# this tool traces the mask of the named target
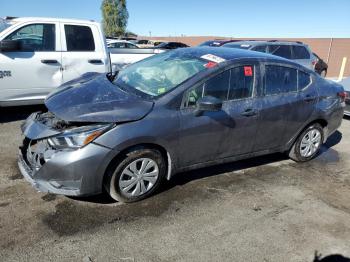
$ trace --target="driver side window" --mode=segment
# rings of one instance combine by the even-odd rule
[[[55,24],[32,24],[23,27],[14,32],[7,37],[6,40],[15,40],[19,42],[20,46],[20,51],[24,52],[43,51],[55,51]]]
[[[230,78],[230,70],[228,70],[215,76],[208,80],[204,83],[190,89],[186,94],[186,98],[184,103],[184,107],[187,108],[195,107],[197,102],[199,98],[206,96],[212,96],[217,98],[223,101],[227,100]]]

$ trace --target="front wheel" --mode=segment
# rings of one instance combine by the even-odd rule
[[[323,143],[324,137],[323,130],[322,126],[316,123],[307,127],[299,136],[292,147],[289,153],[290,158],[297,162],[303,162],[308,161],[315,157],[318,153]]]
[[[157,189],[166,176],[166,167],[165,162],[161,154],[158,150],[150,149],[138,149],[126,154],[126,156],[119,163],[115,163],[109,171],[105,180],[105,188],[112,198],[120,202],[135,202],[148,197]]]

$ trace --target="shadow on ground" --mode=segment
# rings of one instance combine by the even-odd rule
[[[32,105],[30,106],[7,107],[1,107],[0,110],[0,123],[5,123],[22,120],[26,119],[28,116],[34,112],[41,111],[45,111],[47,110],[45,106],[43,105]]]
[[[313,261],[314,262],[350,262],[350,258],[342,256],[343,255],[338,254],[330,255],[322,258],[321,259],[322,255],[315,252],[315,257]]]
[[[169,190],[177,186],[182,186],[192,181],[198,180],[209,177],[221,175],[221,174],[231,172],[267,165],[268,164],[285,160],[289,159],[287,155],[282,153],[277,153],[275,154],[266,155],[248,159],[229,163],[212,166],[185,172],[179,173],[173,176],[171,180],[164,184],[161,188],[156,194],[160,194],[161,193]],[[331,148],[341,142],[342,136],[342,132],[337,131],[331,135],[323,146],[318,157],[325,161],[324,157],[331,157],[334,155],[333,151],[337,152]],[[109,197],[107,193],[104,193],[99,195],[88,197],[78,197],[70,198],[77,200],[88,202],[103,204],[110,204],[116,202],[111,198]],[[332,153],[328,155],[327,153]]]

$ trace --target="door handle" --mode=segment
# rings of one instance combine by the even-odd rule
[[[87,61],[91,64],[103,64],[103,61],[98,59],[91,59]]]
[[[43,59],[42,61],[41,59],[41,63],[46,64],[58,64],[58,61],[56,60]]]
[[[249,117],[257,115],[257,111],[253,109],[246,109],[245,111],[240,114],[243,116]]]
[[[304,99],[305,102],[312,102],[316,100],[318,98],[313,96],[313,95],[306,95]]]

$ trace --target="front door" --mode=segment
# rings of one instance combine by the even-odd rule
[[[39,101],[44,99],[47,94],[62,83],[61,56],[58,23],[37,23],[24,25],[8,35],[5,40],[17,40],[19,43],[19,50],[12,52],[4,52],[0,53],[0,70],[5,73],[1,74],[0,79],[1,92],[0,97],[0,101],[15,102],[19,102],[23,100]]]
[[[179,136],[180,146],[180,162],[182,167],[248,153],[252,150],[256,127],[258,113],[255,109],[255,101],[253,97],[255,68],[253,64],[248,66],[242,66],[228,70],[215,76],[206,82],[191,89],[186,93],[183,107],[180,113],[180,125],[181,127]],[[222,110],[217,112],[204,112],[200,117],[194,114],[196,101],[200,98],[206,96],[213,96],[222,100],[223,104]]]

